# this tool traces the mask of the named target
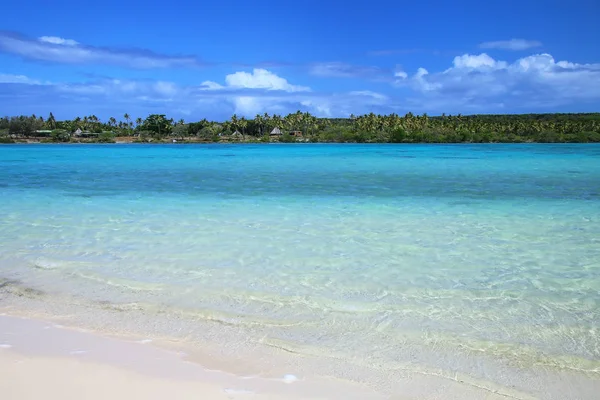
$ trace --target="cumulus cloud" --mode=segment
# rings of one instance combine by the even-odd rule
[[[361,113],[367,108],[377,112],[384,112],[388,98],[380,93],[365,90],[346,93],[326,93],[314,92],[305,87],[291,84],[285,79],[269,71],[253,71],[244,73],[238,72],[224,77],[225,85],[209,81],[196,85],[182,85],[166,81],[124,80],[120,79],[101,79],[89,82],[71,83],[42,83],[34,85],[35,80],[25,76],[0,75],[0,105],[6,112],[15,114],[54,111],[66,113],[68,117],[78,114],[95,113],[101,115],[103,109],[110,109],[111,115],[119,115],[126,111],[138,115],[146,115],[151,112],[163,112],[175,117],[220,118],[224,119],[235,113],[249,117],[265,112],[283,114],[299,110],[308,111],[319,116],[344,116]],[[3,84],[3,80],[17,83]],[[20,98],[19,104],[15,103],[14,98]],[[73,111],[82,108],[86,111]]]
[[[34,39],[12,32],[0,31],[0,52],[12,54],[31,60],[69,64],[93,64],[114,65],[132,68],[146,69],[154,68],[195,67],[203,65],[197,58],[189,56],[174,56],[156,53],[142,49],[120,49],[105,47],[99,47],[81,44],[74,40],[51,36],[44,36]]]
[[[223,90],[225,87],[215,82],[211,81],[205,81],[200,84],[199,89],[204,90]]]
[[[542,46],[541,42],[535,40],[515,39],[511,39],[509,40],[495,41],[485,42],[480,44],[479,47],[485,49],[503,49],[508,50],[519,51]]]
[[[310,91],[310,88],[303,86],[292,85],[285,79],[265,69],[254,69],[251,73],[243,71],[237,72],[226,76],[225,81],[228,87],[237,88],[263,89],[270,90],[280,90],[288,92],[299,92]]]
[[[312,90],[308,87],[291,84],[285,79],[265,69],[255,68],[252,72],[240,71],[230,74],[225,77],[225,86],[212,81],[205,81],[197,88],[197,91],[208,91],[215,94],[220,93],[233,105],[235,113],[243,115],[254,115],[265,110],[272,110],[277,108],[277,102],[285,104],[296,101],[301,103],[302,99],[291,97],[286,94],[309,92]],[[272,92],[281,92],[287,95],[277,94],[272,94]]]
[[[491,69],[504,68],[508,65],[504,62],[495,60],[491,57],[485,53],[481,53],[483,54],[475,55],[465,54],[454,58],[453,63],[455,69],[482,69],[489,68]]]
[[[487,104],[512,102],[520,106],[550,106],[590,100],[600,100],[600,64],[581,64],[565,61],[557,61],[549,54],[537,54],[521,58],[511,63],[495,59],[484,53],[477,55],[465,54],[454,58],[452,67],[438,73],[430,73],[422,67],[411,77],[399,77],[395,83],[400,86],[407,86],[431,99],[439,100],[446,99],[449,104],[458,103],[486,106]]]

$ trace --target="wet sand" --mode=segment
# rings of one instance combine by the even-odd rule
[[[201,365],[184,360],[184,354],[152,346],[148,340],[127,340],[105,337],[80,329],[71,329],[45,321],[12,317],[3,315],[0,319],[0,390],[4,398],[13,400],[32,399],[130,399],[134,398],[153,399],[204,399],[209,400],[232,399],[280,400],[337,398],[341,395],[348,399],[381,399],[386,398],[364,388],[325,380],[309,382],[289,373],[277,379],[266,379],[253,376],[236,376],[223,372],[205,369]]]

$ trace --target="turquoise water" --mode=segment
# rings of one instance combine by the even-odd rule
[[[66,294],[96,302],[136,305],[147,310],[167,309],[197,320],[215,321],[236,327],[238,334],[296,352],[324,353],[381,364],[407,359],[424,367],[449,368],[448,361],[427,353],[427,348],[472,357],[489,356],[520,365],[543,364],[558,368],[599,373],[600,360],[600,146],[594,145],[491,145],[20,145],[0,147],[0,244],[0,276],[55,294]]]

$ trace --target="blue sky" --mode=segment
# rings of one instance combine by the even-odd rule
[[[4,115],[30,114],[45,115],[52,111],[59,119],[94,114],[103,119],[113,116],[120,118],[126,112],[136,118],[159,112],[191,121],[203,118],[222,120],[234,113],[250,117],[263,112],[285,114],[299,109],[320,116],[340,117],[371,112],[449,114],[600,111],[599,2],[590,0],[449,1],[312,1],[290,2],[265,0],[245,1],[116,1],[90,2],[57,0],[53,2],[25,0],[4,4],[0,33],[0,113]]]

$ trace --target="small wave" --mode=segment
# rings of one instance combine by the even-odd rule
[[[165,288],[163,284],[143,282],[127,279],[112,277],[86,271],[73,271],[70,275],[83,279],[96,282],[115,287],[126,289],[137,292],[142,291],[161,291]]]
[[[57,269],[65,266],[64,265],[63,263],[59,261],[50,259],[43,257],[39,257],[34,261],[33,262],[33,267],[36,268],[40,269],[49,270]]]

